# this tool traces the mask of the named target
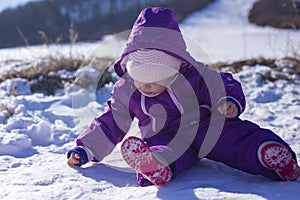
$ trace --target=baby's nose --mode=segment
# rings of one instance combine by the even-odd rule
[[[150,89],[151,87],[151,85],[149,84],[145,84],[141,87],[144,89]]]

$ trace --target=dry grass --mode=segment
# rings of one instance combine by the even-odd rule
[[[74,71],[78,69],[84,62],[83,60],[79,59],[74,59],[64,58],[60,59],[52,57],[48,57],[50,58],[38,63],[30,64],[26,67],[19,69],[13,69],[4,74],[0,75],[0,80],[1,82],[7,79],[17,78],[21,78],[25,79],[30,80],[36,79],[41,76],[45,76],[49,74],[49,72],[57,72],[60,70],[64,69],[68,71]]]
[[[28,66],[20,69],[11,70],[0,76],[0,82],[1,82],[7,79],[20,78],[31,81],[31,92],[42,92],[48,95],[53,95],[57,89],[63,89],[66,83],[73,83],[81,86],[82,87],[86,87],[86,83],[74,74],[81,67],[89,65],[101,73],[97,84],[97,88],[100,88],[109,82],[114,81],[112,75],[108,70],[108,67],[113,65],[115,59],[109,58],[101,58],[89,60],[90,59],[60,58],[49,57],[43,61],[33,64],[28,64]],[[263,80],[275,81],[279,79],[284,79],[290,81],[294,81],[289,78],[290,76],[283,76],[288,73],[291,75],[295,74],[300,76],[300,60],[296,58],[290,57],[283,58],[285,59],[293,69],[288,72],[284,72],[284,68],[277,66],[277,60],[273,59],[266,59],[261,57],[257,58],[242,60],[229,63],[220,62],[213,64],[217,69],[221,71],[227,70],[233,73],[240,72],[243,68],[243,66],[250,66],[254,67],[257,65],[269,66],[270,71],[262,75]],[[69,76],[63,77],[58,74],[59,70],[64,70],[72,72]],[[16,96],[16,85],[11,88],[10,95]],[[274,76],[272,72],[279,72],[283,75]]]
[[[233,62],[231,63],[227,63],[221,62],[215,63],[215,65],[217,68],[217,69],[221,70],[226,67],[229,68],[230,71],[234,73],[240,72],[241,71],[243,66],[254,66],[259,64],[260,65],[270,66],[270,68],[272,68],[274,67],[275,59],[267,59],[260,57],[259,58],[255,58],[238,61]]]
[[[299,59],[295,57],[286,57],[279,60],[274,59],[266,59],[262,57],[258,57],[260,58],[255,58],[238,61],[237,61],[230,63],[219,62],[214,64],[218,70],[222,71],[226,67],[230,72],[235,73],[240,72],[243,68],[243,66],[249,66],[254,67],[257,65],[261,65],[269,67],[269,72],[261,75],[264,80],[275,81],[281,79],[287,80],[293,82],[295,81],[289,77],[293,75],[296,75],[300,77],[300,59]],[[277,61],[281,61],[280,60],[285,62],[290,66],[282,67],[284,66],[279,66]],[[272,72],[278,72],[282,74],[283,75],[273,76]],[[288,72],[284,71],[286,67],[291,67],[291,68]],[[288,75],[290,76],[285,76],[284,74]]]
[[[2,103],[0,103],[0,112],[4,113],[6,115],[4,116],[8,118],[14,114],[14,113],[11,109],[7,108],[9,107],[7,106]]]
[[[32,92],[44,92],[48,95],[53,95],[56,89],[63,89],[66,82],[81,85],[80,80],[76,79],[75,73],[78,69],[83,66],[90,65],[94,67],[98,71],[102,74],[101,79],[98,83],[99,87],[112,80],[111,75],[106,71],[107,67],[113,63],[113,58],[102,58],[90,60],[89,59],[61,58],[50,57],[38,63],[30,64],[20,69],[11,70],[4,74],[0,75],[0,82],[1,82],[7,79],[20,78],[25,79],[29,81],[35,81],[31,86]],[[70,72],[74,72],[73,75],[66,77],[62,77],[57,74],[60,70],[65,70]],[[17,95],[15,91],[17,86],[13,86],[9,94],[16,96]]]

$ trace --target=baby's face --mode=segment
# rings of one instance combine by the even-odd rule
[[[158,82],[150,83],[146,83],[140,82],[136,80],[134,82],[135,85],[137,89],[138,89],[147,96],[155,96],[159,94],[165,90],[172,80],[172,78],[168,78]]]
[[[157,83],[144,83],[138,82],[138,84],[135,80],[135,84],[138,89],[146,95],[149,96],[155,96],[159,94],[165,90],[166,88],[166,87]]]

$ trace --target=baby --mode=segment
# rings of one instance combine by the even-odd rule
[[[221,162],[229,166],[251,174],[259,174],[275,180],[294,181],[299,177],[300,171],[295,154],[287,143],[270,130],[260,128],[257,124],[239,118],[240,114],[244,111],[246,103],[241,84],[232,78],[232,74],[213,71],[202,63],[195,60],[186,50],[186,45],[173,13],[170,9],[157,7],[143,9],[134,24],[129,38],[126,47],[114,66],[116,73],[120,76],[120,80],[116,82],[104,113],[94,119],[92,123],[76,140],[77,146],[68,152],[68,166],[82,165],[90,161],[100,161],[112,152],[116,145],[122,141],[121,150],[124,159],[137,173],[138,184],[142,186],[155,185],[159,186],[164,185],[183,171],[194,165],[201,159],[205,158]],[[142,138],[132,137],[125,138],[134,118],[137,118]]]

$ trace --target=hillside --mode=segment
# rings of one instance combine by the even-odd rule
[[[204,8],[216,0],[188,0],[184,1],[178,0],[133,0],[129,1],[115,0],[46,0],[44,1],[36,1],[25,4],[13,9],[7,9],[0,13],[0,48],[19,46],[26,46],[45,43],[49,44],[74,41],[92,41],[99,40],[103,35],[120,32],[131,28],[132,23],[142,8],[150,6],[157,6],[168,7],[174,10],[178,21],[181,22],[188,14]],[[261,26],[269,26],[281,29],[300,29],[300,0],[257,0],[247,15],[249,22]]]
[[[53,0],[49,1],[43,1],[31,2],[23,6],[20,6],[15,9],[7,9],[0,13],[0,48],[47,43],[56,43],[70,41],[70,32],[75,30],[79,35],[73,35],[72,39],[78,41],[100,40],[102,35],[119,32],[130,29],[133,22],[142,8],[152,6],[157,6],[168,7],[174,10],[178,21],[182,21],[187,14],[203,8],[215,0],[187,0],[183,1],[179,0],[132,0],[128,1],[118,0]]]

